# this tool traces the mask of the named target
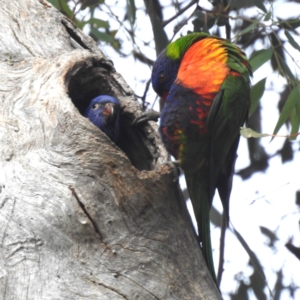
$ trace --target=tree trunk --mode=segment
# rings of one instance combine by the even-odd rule
[[[137,127],[130,126],[133,119],[141,111],[132,91],[97,47],[96,43],[79,30],[65,17],[44,0],[2,0],[0,8],[0,62],[1,66],[0,97],[1,101],[0,130],[0,299],[30,300],[67,299],[221,299],[219,293],[207,271],[175,176],[176,172],[169,164],[162,164],[169,158],[156,132],[156,123]],[[117,146],[112,142],[82,114],[91,99],[100,94],[109,94],[118,97],[122,103],[121,128],[121,139]]]

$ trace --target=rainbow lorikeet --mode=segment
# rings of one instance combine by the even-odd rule
[[[120,104],[119,100],[111,96],[107,95],[102,95],[93,99],[86,110],[84,115],[89,118],[90,121],[102,131],[114,142],[118,141],[119,131],[119,122],[120,108]]]
[[[158,57],[154,65],[152,73],[152,83],[154,90],[166,101],[160,116],[161,120],[159,129],[163,142],[170,154],[176,158],[184,172],[188,189],[198,226],[198,233],[203,254],[213,278],[216,280],[213,263],[210,233],[210,220],[209,215],[215,191],[217,188],[223,205],[228,226],[229,214],[229,199],[231,191],[236,154],[240,136],[239,132],[247,118],[250,105],[250,77],[252,73],[250,65],[245,55],[239,48],[228,41],[205,33],[191,33],[171,43]]]

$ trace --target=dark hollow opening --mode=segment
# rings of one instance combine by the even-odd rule
[[[97,65],[82,65],[74,66],[67,76],[66,80],[68,89],[69,95],[73,103],[83,116],[91,100],[100,95],[110,95],[116,97],[113,93],[112,89],[108,82],[108,75],[114,69],[106,64],[102,66],[97,61]],[[154,138],[147,136],[147,131],[141,126],[132,126],[133,116],[126,113],[121,108],[120,125],[120,135],[116,144],[127,156],[133,165],[139,170],[150,170],[155,167],[159,155],[157,147],[154,142]],[[124,102],[120,105],[123,106]]]

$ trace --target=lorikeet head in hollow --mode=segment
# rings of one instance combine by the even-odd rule
[[[114,142],[116,142],[119,136],[119,122],[120,108],[120,104],[119,100],[111,96],[107,95],[102,95],[93,99],[86,110],[84,115],[96,126],[102,131]]]

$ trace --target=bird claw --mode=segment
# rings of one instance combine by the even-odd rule
[[[145,122],[149,121],[153,121],[157,122],[159,117],[160,117],[160,113],[154,110],[150,109],[142,113],[142,114],[135,118],[133,122],[132,123],[133,126],[139,125]]]
[[[181,173],[179,162],[178,160],[174,161],[167,161],[162,164],[169,166],[171,168],[172,172],[173,179],[171,180],[175,183],[178,183],[179,181],[179,177]]]
[[[101,59],[100,59],[99,63],[98,61],[99,66],[105,69],[106,71],[111,72],[115,72],[114,64],[112,60],[108,59],[103,59],[105,58]]]

